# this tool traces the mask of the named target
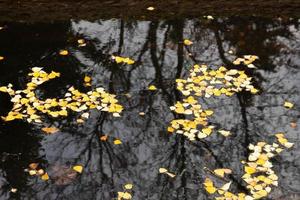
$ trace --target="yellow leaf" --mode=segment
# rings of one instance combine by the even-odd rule
[[[173,133],[175,129],[173,127],[169,127],[168,126],[167,131],[172,133],[172,131]]]
[[[84,82],[86,82],[86,83],[91,81],[91,77],[87,76],[84,77]]]
[[[256,169],[252,167],[246,166],[245,165],[244,171],[248,174],[252,174],[256,172]]]
[[[224,177],[225,174],[229,174],[233,172],[232,171],[231,169],[221,168],[222,169],[218,169],[214,170],[214,173],[219,176],[222,177]]]
[[[208,187],[211,186],[213,186],[213,182],[210,180],[212,179],[206,178],[203,184]]]
[[[52,134],[57,132],[60,130],[55,127],[45,127],[41,129],[43,130],[41,131],[43,131],[48,134]]]
[[[124,61],[124,58],[117,56],[114,57],[114,58],[116,62],[116,63],[120,63]]]
[[[48,180],[49,180],[49,176],[46,172],[45,174],[41,176],[41,179],[45,181]]]
[[[59,54],[65,56],[69,54],[68,50],[60,50]]]
[[[0,56],[0,61],[5,59],[4,58],[3,56]]]
[[[153,90],[157,90],[156,86],[152,85],[151,84],[148,88],[148,90],[155,91]]]
[[[210,116],[211,115],[215,112],[211,110],[205,110],[206,115]]]
[[[286,101],[284,103],[284,107],[288,108],[289,109],[293,108],[294,104],[290,102]]]
[[[186,44],[188,46],[193,44],[193,42],[187,39],[186,38],[183,42],[185,46]]]
[[[73,165],[73,170],[79,173],[82,173],[83,169],[84,168],[80,165],[75,165],[74,167]]]
[[[79,39],[77,40],[78,44],[84,44],[85,42],[85,40],[83,39]]]
[[[134,187],[133,186],[132,184],[126,184],[124,187],[125,189],[130,190]]]
[[[130,193],[126,192],[118,192],[118,200],[122,200],[123,199],[128,200],[132,199],[132,195]]]
[[[212,129],[209,127],[205,128],[203,128],[202,131],[204,134],[209,135],[212,133]]]
[[[115,141],[114,139],[114,144],[117,145],[123,144],[122,143],[122,141],[118,139],[116,139]]]

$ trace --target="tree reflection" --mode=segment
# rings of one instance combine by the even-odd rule
[[[30,56],[15,61],[14,70],[9,70],[10,63],[1,64],[4,70],[0,80],[1,85],[10,81],[16,83],[21,80],[13,74],[24,75],[28,72],[21,67],[25,64],[46,66],[46,70],[55,70],[64,75],[60,80],[41,87],[38,92],[41,97],[56,96],[62,95],[70,85],[86,90],[81,83],[85,74],[92,76],[92,87],[104,86],[109,93],[116,93],[120,102],[125,108],[121,118],[113,118],[110,114],[91,111],[91,117],[84,125],[77,124],[75,114],[59,121],[47,119],[45,124],[58,126],[62,132],[49,136],[42,135],[39,126],[23,124],[19,125],[13,124],[9,125],[1,123],[1,141],[9,142],[9,146],[1,145],[2,158],[4,152],[12,154],[21,152],[23,156],[19,159],[14,158],[12,162],[6,160],[2,161],[0,175],[10,184],[20,188],[18,199],[112,199],[125,183],[134,183],[134,199],[209,199],[201,184],[208,173],[202,168],[232,168],[235,172],[230,178],[236,191],[247,191],[240,177],[242,173],[240,162],[248,153],[246,146],[260,140],[268,140],[268,135],[285,129],[291,118],[298,120],[299,113],[296,109],[292,114],[280,110],[280,101],[288,97],[295,102],[299,102],[299,80],[295,77],[299,76],[299,65],[295,60],[299,60],[299,21],[291,19],[238,18],[234,17],[212,21],[194,19],[190,20],[143,21],[109,20],[100,20],[95,22],[75,21],[61,26],[49,25],[48,30],[57,30],[54,44],[39,45],[41,42],[48,39],[49,35],[40,33],[40,40],[33,40],[33,35],[24,39],[38,49],[31,55],[31,46],[21,52],[12,53],[15,46],[10,46],[1,40],[8,52],[17,57],[27,52]],[[169,107],[182,98],[175,86],[175,79],[186,76],[191,65],[196,63],[217,66],[224,64],[229,68],[242,68],[231,64],[234,56],[228,53],[231,48],[235,55],[254,54],[260,57],[257,70],[243,68],[255,81],[256,86],[261,89],[261,94],[254,97],[244,91],[231,98],[224,97],[199,100],[203,106],[215,109],[217,114],[212,118],[211,124],[233,131],[234,135],[227,139],[214,136],[204,141],[190,142],[178,135],[168,135],[165,128],[172,119],[182,117],[170,112]],[[290,168],[300,169],[295,154],[300,151],[298,147],[276,163],[278,170],[283,170],[284,183],[291,183],[278,187],[269,199],[280,199],[281,195],[293,196],[299,193],[299,183],[295,179],[300,176],[299,172]],[[62,169],[81,163],[84,167],[84,174],[71,179],[44,181],[28,176],[23,171],[29,163],[37,160],[42,163],[54,178],[57,168]],[[111,59],[111,55],[119,55],[131,57],[136,61],[134,65],[128,66],[117,64]],[[160,167],[164,167],[178,175],[173,179],[157,172]],[[20,31],[20,27],[32,28],[36,33],[40,24],[18,26],[16,29],[10,28],[12,33]],[[71,55],[65,58],[60,57],[56,52],[66,48],[70,49]],[[78,47],[75,41],[79,38],[84,38],[87,42],[87,47]],[[187,48],[182,42],[187,37],[195,43]],[[121,138],[123,145],[113,145],[112,138]],[[156,85],[158,91],[150,91],[146,88],[152,84]],[[104,142],[99,139],[103,135],[109,135],[109,140]],[[6,38],[18,41],[18,37],[6,34]],[[22,148],[10,148],[19,144],[22,139]],[[2,192],[1,197],[8,199],[7,193]],[[138,112],[145,112],[145,116],[140,116]],[[291,52],[289,45],[296,49]]]

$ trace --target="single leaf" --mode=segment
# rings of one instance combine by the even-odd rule
[[[147,7],[148,12],[149,11],[151,11],[155,10],[155,8],[151,6],[149,7]]]
[[[134,187],[133,186],[132,184],[126,184],[124,187],[125,189],[130,190]]]
[[[157,90],[156,86],[152,85],[151,84],[148,88],[148,90],[155,91],[153,90]]]
[[[46,173],[42,175],[41,178],[41,179],[45,181],[48,180],[49,180],[49,175]]]
[[[183,41],[184,45],[188,46],[193,44],[193,42],[187,39],[186,39]]]
[[[45,127],[41,129],[43,130],[41,131],[43,131],[48,134],[53,134],[59,131],[60,130],[55,127]]]
[[[285,101],[284,103],[284,107],[288,108],[289,109],[293,108],[294,104],[288,101]]]
[[[79,173],[82,173],[83,169],[84,168],[80,165],[75,165],[74,167],[73,165],[73,170]]]
[[[60,50],[59,54],[65,56],[69,54],[68,50]]]
[[[108,135],[104,135],[100,137],[100,140],[103,141],[107,141],[108,137]]]
[[[119,139],[115,139],[114,142],[115,145],[118,145],[122,144],[122,141]]]

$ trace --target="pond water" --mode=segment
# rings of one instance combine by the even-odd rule
[[[262,141],[271,142],[274,134],[278,132],[284,132],[289,141],[294,143],[293,147],[273,159],[274,170],[279,178],[279,183],[265,199],[282,200],[300,200],[300,154],[299,125],[300,108],[300,19],[289,18],[229,17],[210,20],[202,18],[153,21],[136,21],[117,19],[90,21],[80,20],[52,23],[10,23],[0,24],[3,28],[0,32],[0,56],[5,57],[0,62],[0,87],[12,83],[15,89],[23,89],[28,81],[27,75],[32,67],[41,67],[48,72],[52,70],[61,73],[61,77],[43,84],[35,91],[41,99],[63,97],[70,85],[84,91],[83,78],[89,75],[92,79],[91,88],[104,87],[109,93],[114,94],[124,109],[120,117],[116,118],[112,114],[95,110],[90,110],[90,118],[83,123],[77,123],[78,114],[74,113],[64,118],[56,118],[46,117],[43,123],[30,123],[20,120],[10,122],[0,121],[0,199],[57,199],[104,200],[116,198],[126,183],[133,183],[132,197],[137,200],[198,200],[213,199],[203,188],[204,179],[210,175],[205,168],[232,168],[232,191],[245,191],[245,184],[241,178],[243,171],[241,160],[247,159],[248,154],[247,145]],[[232,67],[232,61],[237,57],[250,54],[259,56],[259,60],[255,61],[256,69],[243,68],[249,76],[253,77],[254,85],[261,91],[254,95],[243,91],[230,97],[224,96],[201,99],[201,106],[215,110],[214,115],[209,120],[210,124],[231,131],[232,135],[228,137],[213,134],[202,141],[193,142],[180,135],[166,132],[170,122],[177,116],[168,108],[183,98],[176,88],[176,79],[187,77],[192,66],[197,63],[214,67],[224,66]],[[50,179],[45,181],[36,176],[31,176],[24,171],[30,163],[37,163],[48,172]],[[3,117],[12,107],[9,96],[0,92],[0,113]],[[112,54],[133,58],[136,62],[132,65],[117,64],[112,59]],[[61,130],[57,133],[48,135],[40,129],[53,126]],[[177,175],[174,179],[157,171],[162,167]],[[83,165],[83,172],[79,174],[73,173],[70,167],[75,165]],[[286,100],[295,103],[293,109],[287,109],[282,106]],[[61,49],[67,49],[69,53],[66,57],[58,54]],[[189,46],[183,44],[183,39],[189,39],[194,43]],[[77,39],[84,39],[86,45],[78,46]],[[152,92],[148,90],[149,85],[155,85],[158,89]],[[119,138],[123,143],[116,146],[112,140]],[[108,135],[108,141],[101,141],[102,135]],[[16,188],[17,192],[11,192],[11,188]]]

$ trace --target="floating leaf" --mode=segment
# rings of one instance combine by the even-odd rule
[[[68,50],[60,50],[59,53],[60,55],[65,56],[69,54]]]
[[[60,130],[58,128],[54,127],[46,127],[42,128],[42,130],[43,131],[48,134],[53,134],[58,132]]]
[[[141,116],[144,116],[146,114],[143,112],[139,112],[140,117]]]
[[[11,190],[9,190],[13,193],[16,193],[17,192],[17,188],[11,188]]]
[[[291,122],[290,124],[291,128],[296,128],[297,127],[297,123],[295,122]]]
[[[157,90],[157,89],[155,85],[151,85],[148,87],[149,88],[147,89],[152,91]]]
[[[284,107],[288,108],[289,109],[293,108],[294,104],[288,101],[285,101],[284,103]]]
[[[5,59],[4,58],[3,56],[0,56],[0,61]]]
[[[84,168],[80,165],[76,165],[72,167],[73,170],[79,173],[82,173],[83,169]]]
[[[42,175],[41,178],[41,179],[45,181],[49,180],[49,175],[46,173]]]
[[[213,182],[208,178],[206,178],[203,184],[204,184],[205,188],[206,191],[210,194],[214,194],[217,190],[214,186]]]
[[[155,10],[155,8],[151,6],[149,7],[147,7],[148,12],[149,11],[151,11]]]
[[[165,173],[169,171],[165,168],[159,168],[159,173]]]
[[[46,172],[42,169],[38,169],[40,170],[37,170],[37,175],[42,175]]]
[[[35,169],[33,170],[37,169],[37,168],[39,164],[37,163],[31,163],[30,165],[29,163],[29,168],[31,169]]]
[[[32,176],[36,175],[37,173],[37,171],[35,170],[29,170],[29,174]]]
[[[115,139],[114,142],[115,145],[118,145],[122,144],[122,141],[119,139]]]
[[[104,135],[100,137],[100,140],[103,141],[107,141],[108,137],[108,135]]]
[[[224,184],[220,189],[224,191],[228,191],[232,182],[227,182],[229,183]]]
[[[84,77],[84,82],[90,82],[91,81],[91,77],[87,76]]]
[[[193,44],[193,42],[187,39],[186,39],[183,41],[184,45],[189,46]]]
[[[221,134],[226,137],[232,134],[231,133],[230,131],[221,130],[217,131]]]
[[[170,172],[165,168],[159,168],[159,173],[164,174],[166,174],[172,178],[174,178],[176,175]]]
[[[224,168],[220,168],[222,169],[215,169],[214,172],[215,174],[223,178],[225,174],[231,174],[232,172],[232,170],[230,169]]]
[[[126,184],[124,187],[125,189],[130,190],[134,187],[133,186],[132,184]]]
[[[122,200],[123,199],[128,200],[132,199],[132,195],[128,192],[118,192],[118,200]]]

